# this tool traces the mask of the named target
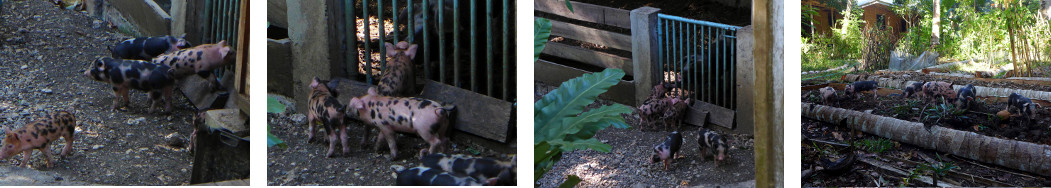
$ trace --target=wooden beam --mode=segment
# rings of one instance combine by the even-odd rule
[[[548,43],[542,53],[567,59],[594,66],[606,68],[615,68],[624,70],[627,75],[634,75],[634,70],[631,59],[618,56],[611,54],[591,50],[559,43]]]
[[[248,56],[249,48],[248,42],[249,36],[249,6],[248,1],[240,1],[239,7],[240,11],[237,36],[238,46],[239,49],[236,49],[235,76],[235,81],[234,86],[236,93],[234,97],[237,107],[246,114],[249,114],[250,94],[249,95],[250,87],[250,76]]]
[[[149,36],[170,34],[171,18],[169,14],[162,9],[156,3],[151,0],[112,0],[112,5],[118,9],[126,19],[127,19],[137,27],[141,33]]]
[[[555,35],[605,46],[616,49],[627,50],[631,50],[631,36],[619,33],[586,27],[574,24],[551,20],[552,29],[550,34]]]
[[[536,80],[545,83],[555,86],[559,85],[563,82],[590,72],[562,65],[551,62],[541,59],[534,64],[534,75],[540,75],[535,77]],[[640,105],[634,100],[635,96],[635,83],[630,81],[623,81],[611,87],[607,92],[600,95],[600,97],[611,100],[615,102],[631,106],[635,106]]]
[[[783,65],[784,23],[784,0],[753,0],[752,13],[752,25],[754,29],[753,33],[755,42],[753,51],[755,70],[755,90],[751,95],[754,102],[754,111],[753,115],[755,123],[754,145],[756,187],[784,187],[784,173],[783,169],[784,163],[784,91]],[[743,92],[745,96],[750,95]]]
[[[544,12],[566,17],[572,19],[595,23],[603,24],[627,29],[631,29],[630,15],[630,11],[626,10],[613,8],[590,4],[570,1],[573,7],[573,11],[571,11],[567,8],[564,0],[535,0],[534,5],[535,11]]]
[[[487,96],[453,86],[431,81],[427,81],[420,97],[448,103],[455,105],[455,119],[453,127],[458,130],[485,138],[494,140],[503,143],[507,144],[511,127],[510,127],[513,104],[509,102]]]
[[[729,109],[701,101],[693,100],[693,104],[686,111],[684,122],[686,123],[703,127],[705,123],[710,123],[730,129],[734,129],[733,123],[735,119],[735,112]]]

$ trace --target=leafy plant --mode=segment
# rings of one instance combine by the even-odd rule
[[[275,97],[271,96],[267,96],[267,113],[284,113],[286,106],[278,101]],[[268,122],[267,127],[267,148],[277,146],[281,148],[286,148],[287,144],[281,139],[270,133],[270,126]]]
[[[858,141],[856,141],[852,144],[856,147],[866,150],[870,152],[879,153],[886,151],[895,147],[895,144],[891,141],[884,138],[881,138],[877,140],[871,139],[865,139]]]
[[[918,170],[923,173],[927,174],[931,174],[933,177],[932,185],[936,186],[939,179],[944,176],[953,169],[958,168],[954,163],[950,162],[943,162],[939,154],[938,157],[938,162],[929,163],[925,163],[920,165],[914,170]]]
[[[535,18],[534,31],[534,62],[538,61],[540,55],[547,43],[550,36],[551,26],[550,20],[543,18]],[[568,5],[569,0],[566,4]]]
[[[619,82],[625,74],[621,69],[607,69],[597,73],[589,73],[562,83],[558,88],[546,94],[538,101],[534,105],[534,181],[538,180],[560,160],[563,152],[588,149],[603,152],[608,152],[613,148],[593,137],[595,133],[610,126],[618,128],[628,128],[621,114],[631,113],[631,108],[621,104],[606,105],[585,112],[584,108],[595,101],[597,97]],[[567,180],[563,185],[574,186],[576,182]],[[575,176],[569,176],[572,181]]]
[[[934,119],[934,122],[940,122],[942,118],[951,117],[956,117],[965,113],[966,113],[966,109],[958,109],[952,104],[947,103],[943,97],[942,99],[942,103],[937,105],[933,108],[924,110],[924,121],[930,120]]]

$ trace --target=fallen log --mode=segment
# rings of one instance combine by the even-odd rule
[[[908,121],[850,110],[804,102],[802,106],[802,116],[808,118],[843,126],[886,138],[974,160],[1043,175],[1051,175],[1051,146],[1020,141],[1003,139],[981,135],[972,132],[962,131],[936,126],[931,126],[929,132],[922,123]]]
[[[1051,92],[1021,89],[1001,88],[997,88],[981,86],[974,86],[976,90],[976,96],[995,97],[1008,97],[1012,93],[1017,93],[1032,99],[1051,100]],[[873,81],[877,81],[880,87],[889,88],[894,88],[903,89],[905,86],[914,83],[919,81],[894,78],[880,77],[867,77],[870,78],[877,78]],[[966,85],[954,84],[952,89],[958,90]],[[861,77],[846,77],[845,81],[851,78],[857,79]]]

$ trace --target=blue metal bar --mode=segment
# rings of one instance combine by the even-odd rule
[[[444,23],[446,22],[444,14],[444,0],[437,0],[438,7],[437,12],[437,16],[438,16],[436,24],[438,28],[438,32],[439,52],[439,82],[447,83],[446,74],[446,56],[445,33],[445,28]]]
[[[384,58],[387,56],[386,52],[386,48],[384,44],[385,40],[385,27],[383,13],[383,0],[377,0],[377,15],[378,33],[379,39],[378,37],[380,55],[381,69],[383,71],[387,71],[387,58]],[[371,42],[371,39],[368,40]]]
[[[458,29],[460,25],[459,18],[459,0],[453,0],[453,27],[449,29],[453,29],[453,74],[453,78],[455,86],[459,87],[463,87],[460,81],[460,48],[459,46],[460,42],[460,38],[459,34],[461,29]]]
[[[493,95],[493,73],[494,75],[493,68],[494,48],[493,44],[494,42],[492,17],[493,13],[493,4],[492,0],[486,0],[486,18],[487,45],[486,62],[487,72],[485,73],[487,76],[487,95]]]
[[[369,16],[368,11],[367,0],[362,0],[362,12],[364,35],[364,48],[363,57],[365,58],[366,68],[363,69],[366,71],[366,80],[368,84],[373,84],[373,80],[372,69],[373,69],[372,62],[371,49],[370,45],[371,41],[370,36],[371,30],[369,26]]]
[[[357,43],[356,35],[357,31],[356,24],[356,20],[354,14],[354,4],[353,0],[343,0],[345,12],[344,16],[346,31],[345,35],[346,41],[346,48],[348,51],[348,64],[353,64],[353,66],[348,66],[348,73],[355,73],[358,71],[355,67],[361,66],[357,64],[360,60],[357,55]]]
[[[409,42],[415,44],[422,44],[427,42],[419,42],[415,41],[415,15],[413,9],[414,5],[413,0],[407,0],[407,6],[406,23],[407,32],[406,34]],[[421,2],[421,8],[422,8],[427,6],[426,2]],[[426,12],[422,12],[423,16],[426,17]],[[426,74],[429,71],[424,71],[426,76],[430,74]],[[393,6],[395,7],[394,10],[398,6]],[[394,29],[397,30],[397,28]],[[430,77],[424,77],[429,78]]]
[[[729,30],[733,29],[734,30],[741,28],[742,27],[718,23],[705,21],[697,20],[690,19],[677,16],[670,15],[664,14],[658,14],[658,18],[661,19],[671,20],[683,22],[708,26]]]
[[[424,51],[423,55],[424,67],[424,72],[425,78],[430,79],[435,79],[431,75],[431,65],[430,67],[431,59],[430,55],[431,50],[430,48],[432,41],[430,41],[430,25],[426,22],[430,21],[429,8],[428,0],[422,0],[421,2],[423,27],[422,36],[423,38],[422,43]],[[415,24],[416,20],[415,16],[410,16],[409,22],[413,24],[409,26],[415,32]],[[414,33],[409,35],[414,37],[415,33]],[[410,7],[412,4],[412,0],[410,0]]]
[[[397,26],[400,22],[397,11],[397,1],[399,0],[391,0],[392,2],[392,23],[394,26],[393,32],[393,36],[394,40],[391,42],[396,45],[398,41],[399,42],[401,38],[399,38],[400,34],[399,30]],[[413,15],[409,14],[405,16],[412,17],[412,16]],[[385,39],[381,37],[381,41],[385,41]],[[407,4],[410,5],[407,7],[409,7],[413,6],[411,4]],[[382,10],[382,6],[378,9]],[[382,28],[381,31],[383,31]]]
[[[477,41],[476,41],[478,37],[477,32],[477,5],[476,0],[470,0],[469,5],[470,9],[469,14],[470,22],[470,26],[469,30],[470,34],[470,51],[468,52],[470,57],[469,66],[470,64],[470,90],[476,92],[479,90],[476,77],[478,73],[476,69],[477,53]]]
[[[509,17],[511,16],[509,0],[503,0],[503,16],[502,14],[503,22],[503,28],[502,32],[503,36],[502,50],[503,60],[503,89],[504,87],[502,99],[508,100],[509,94],[509,88],[515,87],[510,84],[509,68],[510,56],[510,51],[509,49],[510,43],[509,39],[513,36],[511,30],[509,30]]]

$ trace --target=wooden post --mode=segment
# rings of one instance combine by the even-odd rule
[[[249,105],[250,97],[249,92],[250,80],[248,55],[249,49],[248,40],[249,42],[249,1],[240,1],[239,6],[240,11],[237,36],[238,45],[239,49],[237,49],[235,68],[235,90],[238,93],[234,96],[235,102],[242,113],[249,114]]]
[[[755,43],[754,49],[755,75],[754,112],[755,128],[755,168],[756,187],[784,187],[783,162],[784,157],[783,148],[783,91],[784,87],[783,80],[783,45],[784,21],[780,15],[784,15],[783,0],[753,0],[753,20]]]
[[[632,50],[632,61],[634,68],[633,72],[635,85],[635,101],[634,106],[642,104],[648,97],[657,78],[657,70],[654,69],[659,57],[657,45],[657,14],[660,9],[649,7],[641,7],[630,11]]]

